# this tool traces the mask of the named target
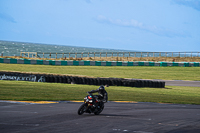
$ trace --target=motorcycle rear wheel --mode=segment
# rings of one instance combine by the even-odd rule
[[[78,110],[78,115],[82,115],[86,110],[87,108],[87,104],[85,103],[81,105]]]
[[[97,112],[94,112],[95,115],[99,115],[103,110],[104,109],[104,105],[102,105],[100,109],[99,108]]]

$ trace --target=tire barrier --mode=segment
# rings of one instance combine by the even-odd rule
[[[40,60],[22,59],[24,58],[19,59],[5,58],[0,58],[0,63],[17,64],[29,64],[46,65],[57,65],[68,66],[66,65],[73,66],[161,66],[165,67],[170,66],[189,67],[200,67],[200,62],[159,62],[141,61],[136,61],[132,62],[126,61],[87,61],[83,60],[79,61],[67,60]]]
[[[64,75],[43,74],[24,73],[16,72],[8,72],[0,71],[0,80],[14,80],[38,82],[60,83],[73,84],[80,84],[95,85],[99,86],[101,85],[114,86],[118,86],[137,87],[144,87],[161,88],[165,88],[165,82],[163,81],[148,80],[132,79],[114,78],[99,78],[83,77]]]
[[[143,87],[160,88],[165,88],[165,82],[161,81],[143,80],[130,79],[114,78],[116,79],[110,78],[90,78],[86,77],[68,76],[48,76],[48,75],[44,78],[46,78],[46,82],[50,82],[54,80],[54,83],[59,83],[76,84],[80,84],[95,85],[99,86],[100,85],[115,86],[119,86],[136,87]],[[48,78],[52,78],[52,80],[50,79]]]

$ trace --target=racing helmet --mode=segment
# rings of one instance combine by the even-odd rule
[[[105,90],[105,88],[102,84],[99,88],[100,91]]]

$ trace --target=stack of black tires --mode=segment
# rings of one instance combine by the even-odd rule
[[[36,74],[30,73],[12,72],[4,72],[0,71],[0,76],[3,77],[7,76],[22,77],[28,77],[30,76],[35,77],[35,81],[37,82],[41,82],[58,83],[77,84],[98,85],[97,86],[103,85],[112,86],[119,86],[136,87],[146,87],[161,88],[165,88],[165,83],[164,81],[146,80],[133,79],[115,78],[96,78],[86,77],[72,76],[62,75],[44,74]],[[27,78],[19,78],[22,79],[25,81],[28,81]],[[17,79],[12,79],[15,80]],[[3,80],[5,80],[4,78]]]
[[[69,76],[51,75],[47,75],[45,76],[46,82],[57,83],[62,83],[75,84],[79,84],[96,85],[100,85],[115,86],[119,86],[136,87],[146,87],[161,88],[165,88],[165,82],[163,81],[144,80],[131,79],[115,78],[93,78],[87,77]]]

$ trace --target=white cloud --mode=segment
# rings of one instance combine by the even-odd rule
[[[121,26],[139,27],[142,28],[143,26],[144,28],[143,23],[137,21],[133,19],[129,20],[125,20],[117,19],[116,20],[109,18],[104,17],[106,16],[99,15],[97,18],[98,21],[101,22],[109,23]]]
[[[108,18],[102,15],[98,15],[100,16],[97,16],[97,21],[101,23],[114,24],[112,25],[127,27],[137,28],[138,29],[147,31],[160,36],[173,37],[187,37],[186,33],[173,31],[168,29],[160,28],[159,28],[156,26],[150,26],[143,24],[143,23],[133,19],[129,20],[115,19]]]
[[[200,11],[200,0],[175,0],[171,1],[177,4],[186,6],[191,7],[199,11]]]

